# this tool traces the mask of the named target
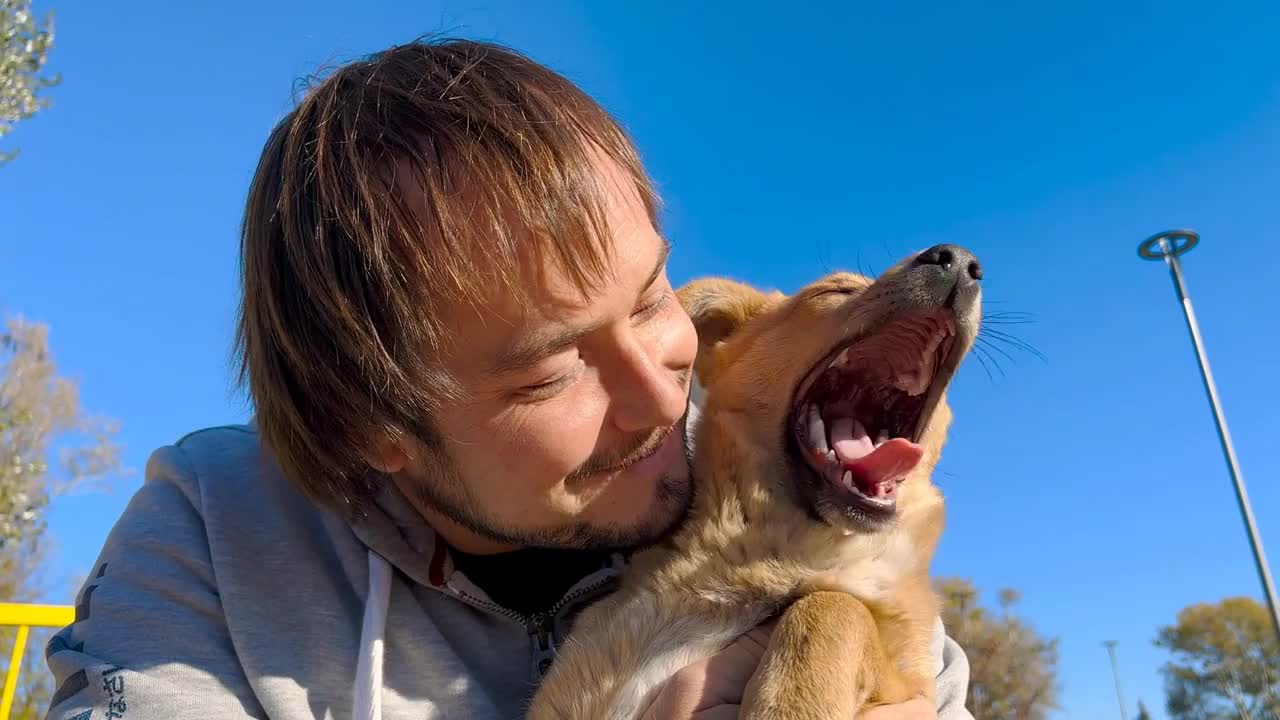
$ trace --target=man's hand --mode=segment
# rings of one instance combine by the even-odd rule
[[[713,657],[695,663],[677,672],[665,685],[643,716],[643,720],[737,720],[744,692],[768,645],[776,621],[762,625],[744,635]],[[855,720],[936,720],[936,710],[927,700],[917,699],[902,704],[878,707],[861,714]]]
[[[643,716],[643,720],[737,720],[744,691],[767,647],[775,622],[770,622],[756,628],[739,638],[715,656],[688,666],[676,673],[666,684]]]
[[[857,720],[936,720],[937,716],[936,708],[928,701],[922,698],[917,698],[904,703],[877,707],[860,714]]]

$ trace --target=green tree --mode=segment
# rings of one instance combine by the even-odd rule
[[[60,375],[49,349],[47,326],[12,317],[0,331],[0,600],[11,602],[32,602],[44,595],[39,573],[48,545],[45,520],[50,500],[86,483],[103,481],[120,468],[119,448],[115,441],[117,426],[111,419],[90,416],[81,406],[76,382]],[[12,710],[14,718],[41,718],[52,690],[43,661],[42,645],[47,632],[33,632],[22,662],[21,685]],[[7,658],[17,631],[13,628],[0,628],[0,657]]]
[[[1217,603],[1200,603],[1189,606],[1179,612],[1175,624],[1160,628],[1155,644],[1171,652],[1172,658],[1163,668],[1169,715],[1175,720],[1277,720],[1280,716],[1280,648],[1270,615],[1262,604],[1249,597],[1229,597]]]
[[[996,720],[1044,720],[1057,705],[1058,690],[1057,677],[1058,652],[1056,639],[1047,639],[1038,634],[1027,622],[1012,612],[1021,595],[1015,590],[1006,588],[997,593],[997,608],[983,607],[978,590],[970,580],[962,578],[942,578],[935,585],[943,604],[943,620],[949,633],[966,652],[970,663],[970,684],[966,706],[976,718]]]
[[[1148,710],[1143,702],[1139,700],[1138,707],[1138,711],[1135,720],[1152,720]]]
[[[0,0],[0,139],[7,135],[17,123],[34,115],[49,104],[48,98],[41,95],[42,91],[59,83],[61,78],[42,74],[53,42],[54,32],[52,13],[48,15],[43,24],[37,22],[32,12],[30,0]],[[17,156],[17,151],[6,153],[0,150],[0,165]]]

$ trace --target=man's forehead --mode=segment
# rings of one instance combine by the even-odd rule
[[[584,325],[621,292],[636,292],[656,265],[665,262],[666,244],[657,234],[649,204],[643,198],[633,176],[619,164],[597,150],[590,150],[590,177],[582,178],[598,214],[591,215],[592,208],[569,209],[582,198],[551,206],[578,219],[560,222],[555,213],[544,217],[527,202],[483,192],[462,182],[463,195],[473,195],[481,222],[471,227],[471,236],[453,245],[452,258],[441,258],[461,293],[434,309],[450,331],[445,354],[473,366],[529,333],[536,334],[546,328]],[[418,217],[430,217],[432,211],[421,192],[408,193]],[[498,235],[486,235],[485,222],[492,232],[496,227]]]
[[[573,281],[554,258],[546,257],[537,258],[530,252],[522,250],[518,276],[507,281],[497,278],[471,303],[461,306],[456,313],[465,322],[481,322],[487,326],[496,324],[510,328],[546,324],[575,314],[587,312],[609,288],[619,282],[621,258],[606,257],[604,271],[592,279],[592,287],[581,287]]]

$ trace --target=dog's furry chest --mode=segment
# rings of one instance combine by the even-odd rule
[[[553,717],[629,719],[637,717],[653,697],[653,692],[681,668],[713,654],[795,598],[817,590],[839,590],[871,603],[886,599],[899,580],[917,566],[917,553],[905,532],[872,546],[864,539],[852,539],[845,547],[814,555],[814,563],[757,559],[738,565],[725,565],[689,585],[657,573],[634,585],[626,585],[613,596],[585,611],[568,642],[573,645],[553,670],[554,690],[543,694],[536,718]],[[558,690],[573,688],[572,694]]]
[[[852,547],[841,553],[840,557],[847,558],[828,570],[818,571],[804,587],[804,591],[823,590],[835,590],[847,593],[861,600],[874,603],[886,600],[902,578],[918,569],[919,553],[911,537],[905,533],[895,533],[888,538],[880,552],[868,553],[862,547]]]
[[[635,720],[653,700],[655,692],[680,669],[711,656],[765,619],[774,608],[768,603],[729,605],[707,597],[668,592],[655,595],[655,587],[627,587],[583,612],[538,696],[529,716],[533,720],[575,718],[607,720]]]

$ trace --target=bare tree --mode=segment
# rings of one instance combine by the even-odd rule
[[[115,441],[117,426],[112,420],[89,415],[81,408],[77,383],[59,374],[49,348],[48,327],[12,317],[0,331],[0,601],[29,602],[40,598],[39,570],[47,548],[46,513],[51,499],[82,485],[104,481],[120,468],[119,448]],[[47,673],[43,671],[41,633],[33,633],[22,668],[23,684],[13,706],[13,718],[40,717],[51,692]],[[0,630],[0,648],[12,647],[16,629],[4,628]]]

